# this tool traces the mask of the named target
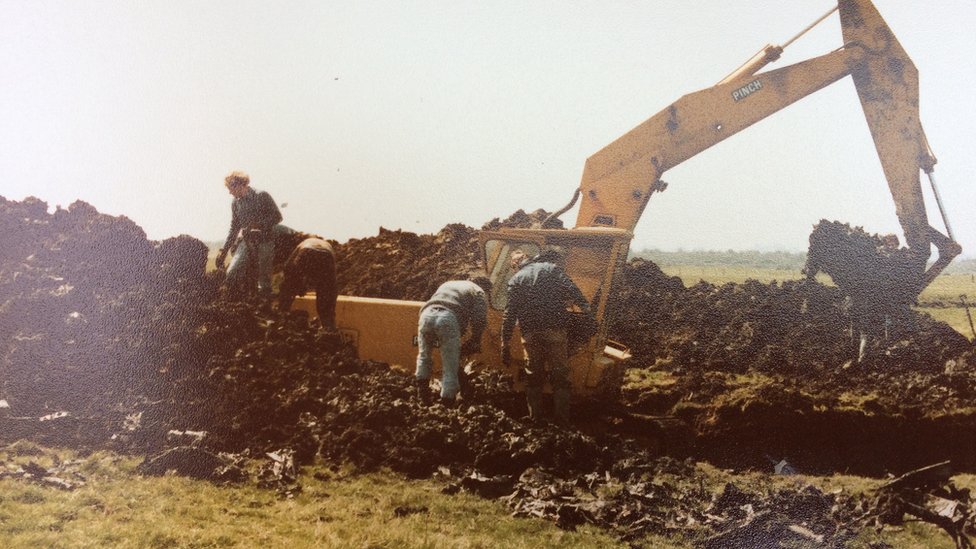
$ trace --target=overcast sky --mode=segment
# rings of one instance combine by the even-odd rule
[[[281,204],[287,225],[342,241],[375,235],[380,227],[429,233],[455,221],[476,227],[520,209],[558,209],[571,199],[587,157],[685,94],[712,86],[767,43],[782,44],[832,7],[830,0],[459,1],[90,1],[0,0],[0,195],[17,201],[34,194],[54,207],[83,199],[105,213],[130,216],[155,240],[186,233],[205,240],[222,240],[230,221],[230,198],[222,184],[227,172],[243,169]],[[821,218],[848,222],[872,232],[900,232],[891,199],[851,81],[848,77],[665,173],[668,191],[653,198],[635,232],[634,248],[805,250],[810,229]],[[918,67],[921,83],[921,120],[939,161],[935,173],[955,236],[970,257],[976,254],[976,115],[972,100],[976,91],[976,3],[972,0],[876,0],[875,4]],[[836,13],[788,48],[774,69],[829,52],[842,44]],[[925,178],[930,223],[944,228]],[[576,209],[562,216],[569,226],[575,221]]]

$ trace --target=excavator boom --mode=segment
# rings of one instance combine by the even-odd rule
[[[660,179],[664,172],[816,91],[850,74],[850,68],[862,54],[861,50],[843,50],[788,67],[758,75],[742,75],[728,82],[686,95],[586,160],[581,186],[583,197],[576,226],[612,226],[633,230],[653,190],[652,184]]]
[[[920,169],[931,176],[936,160],[928,144],[919,116],[919,84],[918,71],[897,39],[873,5],[869,1],[842,0],[839,4],[844,43],[852,47],[859,47],[870,53],[854,69],[851,74],[896,207],[896,213],[917,270],[921,273],[916,286],[919,293],[961,252],[961,247],[949,236],[943,234],[929,224],[920,182]],[[926,271],[925,266],[930,254],[931,243],[939,249],[939,259]]]

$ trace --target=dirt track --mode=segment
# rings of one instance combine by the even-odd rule
[[[0,411],[0,443],[25,436],[52,444],[151,453],[166,447],[169,430],[206,430],[208,448],[225,451],[295,449],[300,463],[317,455],[335,462],[350,461],[367,470],[383,465],[414,476],[427,476],[444,466],[477,473],[485,480],[468,482],[470,489],[511,491],[525,471],[541,469],[564,477],[611,469],[629,461],[658,459],[610,424],[559,433],[521,422],[523,403],[497,375],[477,379],[477,397],[457,409],[423,408],[411,396],[409,378],[387,366],[361,361],[332,334],[320,333],[294,313],[282,316],[247,303],[225,302],[217,296],[218,277],[205,273],[206,246],[189,236],[153,242],[130,219],[103,215],[82,201],[49,215],[43,202],[0,200],[0,397],[10,405]],[[682,426],[661,433],[653,449],[680,459],[690,456],[728,466],[764,469],[784,457],[806,472],[844,471],[869,475],[897,472],[949,458],[961,469],[976,469],[976,423],[971,405],[976,394],[976,358],[968,341],[941,323],[913,312],[908,320],[914,328],[871,347],[867,360],[853,364],[852,311],[838,290],[811,281],[684,286],[649,262],[636,260],[628,264],[623,304],[610,335],[634,349],[636,368],[660,370],[669,383],[624,390],[624,400],[632,412],[680,417]],[[424,300],[443,279],[469,277],[479,266],[475,229],[450,224],[433,236],[380,229],[378,236],[336,244],[342,294]],[[487,226],[526,226],[546,213],[518,214]],[[594,411],[579,407],[577,418]]]

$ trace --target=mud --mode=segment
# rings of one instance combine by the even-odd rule
[[[812,281],[685,286],[647,261],[631,261],[621,291],[623,307],[611,326],[611,337],[633,348],[636,369],[663,375],[668,383],[624,388],[626,411],[674,418],[669,430],[654,430],[655,421],[626,433],[600,406],[576,407],[579,429],[562,430],[523,421],[524,403],[501,375],[485,374],[474,380],[477,397],[452,408],[423,406],[413,398],[410,378],[384,364],[362,361],[336,334],[317,330],[299,313],[281,314],[257,302],[227,300],[218,293],[219,275],[205,273],[206,246],[187,235],[155,243],[128,218],[107,216],[82,201],[49,214],[47,204],[33,198],[17,203],[0,198],[0,401],[0,443],[27,437],[47,444],[157,455],[171,447],[167,432],[204,432],[200,451],[268,453],[287,448],[297,465],[316,459],[353,464],[365,471],[386,467],[416,478],[447,472],[458,488],[495,496],[518,493],[510,502],[517,512],[548,517],[567,527],[587,521],[618,529],[623,536],[688,529],[709,504],[691,490],[640,485],[670,462],[664,457],[706,459],[722,466],[763,470],[785,458],[801,471],[880,475],[946,459],[967,470],[975,468],[972,400],[976,395],[976,360],[970,342],[944,325],[904,307],[895,324],[883,329],[853,306],[848,286],[830,287]],[[341,292],[354,295],[423,300],[444,280],[475,277],[481,265],[475,229],[453,223],[432,236],[380,229],[378,236],[336,244]],[[550,487],[560,482],[625,485],[627,503],[594,503],[592,487],[573,506],[555,505],[537,483],[545,476]],[[833,225],[811,245],[812,251],[840,235],[855,243],[874,237]],[[484,228],[531,225],[547,216],[541,211],[490,221]],[[684,515],[650,512],[648,506],[673,506],[676,500],[690,502]],[[862,330],[870,334],[866,358],[857,362],[857,345]],[[715,523],[712,531],[726,531],[743,519],[729,516]],[[638,478],[620,468],[627,463],[646,463]],[[842,279],[840,271],[820,260],[819,267]]]

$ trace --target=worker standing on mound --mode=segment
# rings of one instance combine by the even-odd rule
[[[563,259],[561,251],[553,249],[539,254],[530,260],[519,250],[511,255],[512,268],[518,270],[508,283],[508,298],[503,319],[501,347],[502,361],[507,367],[511,362],[509,343],[517,323],[520,327],[526,358],[525,374],[526,378],[526,395],[529,417],[534,420],[542,420],[541,403],[547,368],[553,392],[553,415],[557,424],[568,425],[571,387],[569,372],[568,326],[572,315],[567,308],[575,304],[585,315],[590,315],[590,304],[559,264]]]
[[[439,345],[442,362],[442,379],[440,397],[443,403],[452,404],[461,388],[459,373],[461,357],[480,352],[482,335],[487,323],[487,302],[486,291],[490,291],[490,283],[486,277],[478,277],[472,281],[458,280],[443,283],[421,309],[418,327],[418,352],[415,376],[416,390],[421,402],[430,403],[429,381],[432,369],[432,349]],[[460,342],[470,323],[471,337],[462,345]]]
[[[310,289],[314,290],[316,297],[316,311],[322,327],[328,330],[335,330],[336,305],[338,292],[336,277],[336,262],[333,248],[326,240],[316,237],[309,237],[299,243],[283,265],[283,277],[279,291],[279,310],[288,311],[296,297],[303,294]]]
[[[225,186],[233,197],[231,206],[232,216],[230,228],[226,239],[216,258],[217,269],[223,269],[227,255],[236,244],[231,261],[226,273],[226,284],[235,291],[243,290],[246,284],[252,284],[251,280],[246,280],[248,271],[256,271],[258,295],[269,298],[272,290],[272,271],[274,252],[274,231],[278,228],[287,229],[280,225],[283,218],[273,198],[267,192],[256,190],[250,186],[250,178],[245,172],[235,171],[225,177]]]

